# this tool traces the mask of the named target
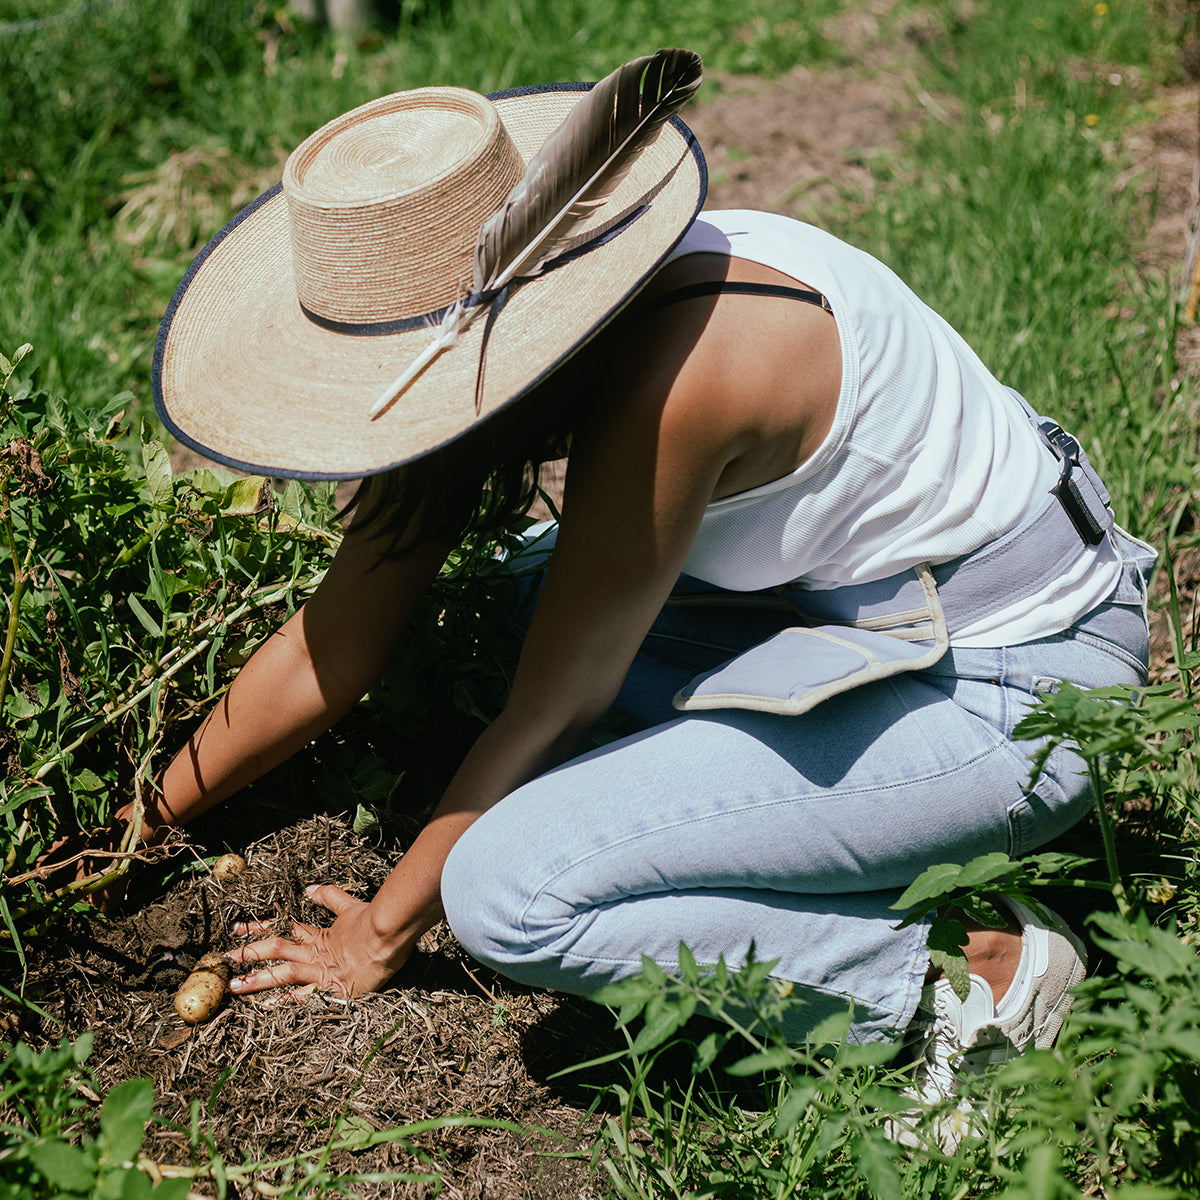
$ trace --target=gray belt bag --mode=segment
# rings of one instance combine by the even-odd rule
[[[1060,478],[1042,506],[1016,529],[961,558],[935,566],[923,564],[880,581],[805,594],[798,602],[793,588],[788,597],[804,623],[787,629],[690,681],[674,698],[674,707],[683,710],[742,708],[788,715],[804,713],[831,696],[888,676],[930,667],[944,655],[951,642],[948,630],[984,618],[1047,585],[1093,546],[1110,536],[1115,525],[1108,495],[1077,441],[1052,421],[1039,417],[1017,393],[1009,389],[1058,463]],[[701,596],[681,602],[704,602]]]

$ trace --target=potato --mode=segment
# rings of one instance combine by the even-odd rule
[[[175,997],[175,1009],[186,1023],[195,1024],[208,1020],[217,1012],[225,998],[232,967],[222,954],[208,952],[198,960],[189,976],[180,987]]]
[[[212,868],[213,877],[222,878],[229,877],[242,873],[246,868],[246,863],[243,857],[235,853],[226,853],[217,859]]]

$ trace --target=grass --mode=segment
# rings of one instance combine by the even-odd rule
[[[547,80],[600,78],[621,61],[664,45],[693,46],[711,68],[768,73],[830,51],[819,31],[835,0],[797,6],[754,0],[735,6],[712,0],[667,7],[647,0],[465,0],[400,4],[400,20],[358,40],[323,35],[283,9],[247,0],[121,0],[77,9],[81,16],[46,27],[26,28],[61,7],[43,2],[4,0],[0,4],[0,77],[11,118],[0,128],[0,346],[35,343],[43,380],[90,406],[127,387],[144,402],[154,327],[190,257],[251,195],[279,177],[282,155],[318,126],[350,107],[390,91],[447,81],[484,91]],[[178,225],[165,233],[147,209],[156,175],[163,206],[172,198],[171,177],[182,156],[199,153],[221,161],[179,219],[191,236],[180,241]],[[121,213],[131,192],[142,189],[141,210]]]
[[[997,375],[1080,436],[1111,491],[1119,520],[1137,535],[1155,538],[1191,489],[1196,415],[1194,389],[1175,368],[1176,307],[1167,279],[1144,275],[1131,251],[1152,213],[1152,199],[1137,175],[1129,175],[1124,133],[1154,112],[1154,83],[1175,65],[1145,3],[987,3],[960,24],[953,8],[942,8],[944,35],[926,43],[921,85],[936,98],[935,112],[899,157],[876,165],[881,196],[873,208],[823,215],[848,237],[879,255],[962,332]]]
[[[384,91],[449,80],[484,89],[556,78],[593,78],[630,55],[664,43],[695,45],[710,68],[768,75],[797,63],[846,67],[824,21],[836,5],[697,0],[670,17],[652,0],[404,0],[395,25],[355,41],[321,34],[285,11],[239,0],[123,0],[32,29],[56,9],[0,0],[0,75],[13,118],[0,128],[0,352],[33,341],[36,350],[16,368],[11,390],[46,406],[58,430],[72,425],[45,393],[67,396],[85,452],[61,456],[73,473],[71,513],[40,513],[32,494],[13,503],[16,517],[38,521],[47,562],[78,541],[95,569],[78,577],[69,613],[94,671],[89,685],[135,696],[164,661],[226,602],[204,587],[206,573],[239,586],[270,557],[285,606],[312,581],[278,530],[301,510],[296,495],[264,528],[222,478],[167,482],[151,428],[144,477],[114,455],[99,416],[125,387],[144,405],[156,319],[190,256],[233,211],[278,175],[281,153],[329,116]],[[1121,911],[1111,911],[1109,865],[1059,858],[1046,870],[1077,910],[1100,909],[1090,929],[1100,964],[1057,1051],[1032,1056],[979,1083],[980,1104],[1003,1083],[1012,1089],[982,1139],[949,1160],[932,1150],[904,1156],[881,1137],[880,1112],[898,1105],[892,1052],[788,1046],[774,1033],[785,998],[742,977],[740,1002],[761,1007],[766,1031],[695,1032],[684,1020],[711,981],[642,979],[622,1001],[629,1017],[653,1007],[655,1037],[633,1036],[629,1078],[598,1150],[614,1194],[633,1197],[778,1196],[1074,1196],[1083,1192],[1156,1200],[1196,1194],[1195,1162],[1188,1148],[1200,1115],[1200,1005],[1193,950],[1200,938],[1200,780],[1185,699],[1200,658],[1182,579],[1184,604],[1169,604],[1174,648],[1161,688],[1115,723],[1111,706],[1065,698],[1044,717],[1063,736],[1086,742],[1115,820]],[[1172,281],[1140,268],[1135,250],[1153,212],[1153,190],[1131,168],[1130,132],[1154,116],[1155,88],[1176,70],[1167,12],[1154,0],[986,0],[968,7],[931,0],[902,0],[884,15],[885,38],[921,28],[914,80],[930,114],[898,149],[872,163],[873,200],[804,214],[882,257],[961,330],[1000,376],[1080,435],[1111,489],[1121,523],[1182,558],[1196,547],[1197,382],[1176,361],[1179,320]],[[68,704],[57,670],[46,593],[33,582],[15,670],[31,686],[9,688],[10,717],[25,719],[30,751],[43,763],[85,729],[88,704]],[[129,783],[170,716],[162,686],[122,724],[123,747],[63,761],[76,816],[102,817],[111,779]],[[19,859],[54,830],[45,775],[36,787],[0,794],[0,809]],[[169,506],[189,506],[229,531],[229,552],[165,528]],[[182,709],[194,708],[222,684],[223,648],[206,642]],[[128,605],[152,640],[108,638],[113,603]],[[435,619],[420,635],[430,658],[444,658],[464,639]],[[171,550],[195,568],[179,590],[155,555]],[[678,1039],[697,1071],[663,1070],[665,1047]],[[1097,832],[1085,827],[1071,848],[1104,859]],[[258,629],[257,612],[227,636]],[[143,545],[138,521],[159,531]],[[476,696],[455,697],[474,717]]]

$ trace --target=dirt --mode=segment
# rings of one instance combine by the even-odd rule
[[[477,1117],[483,1126],[432,1130],[359,1152],[335,1154],[331,1166],[340,1172],[446,1173],[441,1193],[431,1183],[371,1184],[368,1195],[548,1197],[590,1196],[587,1163],[594,1121],[583,1120],[591,1098],[584,1087],[613,1077],[593,1074],[556,1080],[554,1074],[617,1046],[606,1009],[512,985],[465,957],[443,925],[427,933],[414,956],[386,990],[347,1005],[321,995],[285,1002],[260,997],[229,999],[213,1020],[188,1027],[174,1010],[174,994],[202,953],[235,946],[230,930],[236,920],[278,913],[282,921],[321,919],[301,891],[307,882],[336,880],[354,894],[369,896],[391,868],[392,855],[356,836],[344,815],[313,814],[249,841],[231,837],[248,862],[244,873],[217,879],[198,856],[214,855],[226,845],[190,842],[176,859],[176,869],[198,867],[118,920],[68,923],[32,946],[28,996],[51,1012],[71,1034],[93,1031],[92,1067],[99,1093],[120,1080],[143,1075],[155,1081],[158,1115],[171,1123],[150,1126],[144,1153],[158,1164],[186,1164],[191,1106],[197,1104],[208,1139],[228,1163],[289,1159],[330,1139],[457,1115]],[[23,1026],[21,1035],[32,1045],[55,1039],[56,1030]],[[266,1169],[254,1176],[265,1185],[283,1183],[286,1171]]]
[[[145,1153],[158,1164],[186,1164],[192,1110],[224,1161],[287,1159],[326,1143],[335,1129],[346,1135],[464,1114],[510,1126],[433,1129],[357,1152],[338,1152],[329,1165],[344,1172],[442,1172],[443,1182],[357,1182],[354,1192],[365,1195],[536,1198],[593,1197],[606,1191],[587,1158],[601,1114],[590,1112],[595,1086],[623,1076],[616,1065],[558,1077],[557,1072],[620,1047],[610,1013],[587,1002],[514,986],[469,960],[442,926],[425,936],[416,955],[386,990],[345,1005],[320,996],[278,1005],[259,998],[235,998],[209,1024],[187,1027],[173,1011],[172,994],[200,953],[232,946],[231,923],[246,916],[315,917],[302,892],[304,883],[330,880],[366,897],[385,875],[404,841],[384,849],[352,831],[347,815],[308,812],[287,777],[253,793],[266,798],[263,812],[250,805],[195,832],[165,889],[136,892],[131,912],[106,922],[69,922],[30,946],[28,994],[62,1025],[25,1020],[19,1033],[35,1047],[92,1029],[96,1041],[91,1063],[99,1094],[122,1079],[143,1075],[155,1080],[162,1123],[150,1127]],[[887,8],[839,18],[846,65],[818,71],[800,67],[778,81],[728,77],[708,85],[709,98],[688,115],[707,152],[711,176],[709,207],[762,207],[800,216],[834,194],[872,201],[871,159],[894,149],[917,121],[953,118],[944,100],[919,92],[909,65],[914,46],[931,32],[914,26],[881,38]],[[1191,85],[1160,94],[1157,119],[1140,133],[1125,185],[1158,191],[1153,223],[1140,254],[1145,270],[1190,278],[1196,212],[1197,92]],[[223,883],[212,878],[202,862],[229,847],[247,856],[247,871]],[[1192,552],[1179,564],[1185,611],[1192,617],[1200,555]],[[1185,329],[1179,344],[1182,369],[1200,367],[1200,334]],[[1160,668],[1168,657],[1165,624],[1156,621],[1154,651]],[[254,1178],[267,1187],[283,1182],[287,1168],[261,1170]],[[252,1195],[249,1184],[234,1181],[230,1194]]]

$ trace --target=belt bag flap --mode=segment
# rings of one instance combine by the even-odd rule
[[[739,708],[785,715],[799,715],[832,696],[899,673],[923,669],[936,663],[948,649],[949,641],[945,619],[929,569],[923,565],[917,568],[928,605],[920,615],[908,611],[894,634],[882,631],[878,617],[871,621],[872,629],[849,624],[788,628],[712,670],[694,677],[674,698],[674,707],[685,711]],[[922,641],[911,640],[915,631],[926,635]]]

